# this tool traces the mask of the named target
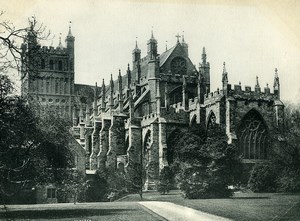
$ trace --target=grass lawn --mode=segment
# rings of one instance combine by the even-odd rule
[[[50,219],[66,221],[66,220],[79,221],[95,221],[99,220],[112,221],[154,221],[163,220],[162,218],[155,214],[150,211],[145,210],[145,208],[141,206],[137,203],[131,202],[126,203],[122,202],[115,202],[109,203],[80,203],[75,205],[73,204],[49,204],[27,205],[8,205],[8,212],[4,211],[3,206],[0,210],[0,220],[17,220],[30,221],[34,220],[45,221]]]
[[[144,201],[149,200],[165,201],[172,202],[177,204],[213,214],[237,220],[247,221],[262,220],[272,220],[281,221],[286,220],[293,221],[300,220],[300,194],[296,194],[292,195],[290,194],[262,193],[258,194],[254,193],[240,193],[242,192],[235,193],[233,197],[228,199],[204,199],[190,200],[182,198],[179,191],[172,191],[167,195],[161,195],[156,192],[150,192],[143,194]],[[135,195],[130,195],[120,201],[139,201],[140,199],[136,193]]]

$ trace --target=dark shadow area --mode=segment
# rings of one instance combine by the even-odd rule
[[[0,218],[11,219],[47,219],[68,218],[77,218],[91,216],[100,216],[115,215],[118,213],[124,213],[125,211],[130,212],[138,210],[136,209],[65,209],[63,210],[54,210],[26,211],[14,211],[0,212]]]

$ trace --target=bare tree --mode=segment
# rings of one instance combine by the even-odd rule
[[[20,73],[24,73],[20,78],[24,78],[29,71],[35,70],[37,66],[36,62],[32,60],[34,54],[37,53],[40,41],[49,39],[50,35],[50,31],[47,28],[43,23],[39,23],[34,16],[30,19],[28,19],[29,27],[16,28],[9,20],[3,19],[4,12],[0,10],[0,72],[6,72],[11,69],[16,69]],[[28,44],[31,47],[27,47]]]

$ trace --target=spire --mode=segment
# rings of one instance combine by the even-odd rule
[[[114,84],[112,75],[111,73],[110,87],[110,91],[113,92],[114,88]]]
[[[127,75],[127,88],[130,88],[131,82],[131,75],[130,66],[128,62]]]
[[[168,49],[168,44],[167,46],[168,41],[166,41],[166,52]]]
[[[181,37],[178,33],[175,37],[177,38],[177,44],[180,43],[179,40],[180,36]]]
[[[110,113],[112,116],[113,112],[114,101],[113,97],[114,85],[112,75],[111,73],[110,88]]]
[[[119,69],[118,83],[119,89],[118,88],[119,92],[119,108],[121,114],[123,111],[123,94],[122,85],[122,81],[121,70]]]
[[[278,73],[278,69],[276,68],[275,68],[274,83],[273,87],[274,91],[274,94],[277,95],[278,99],[280,99],[280,85]]]
[[[104,113],[106,109],[105,96],[105,94],[106,92],[104,78],[102,81],[102,89],[101,104],[101,112]]]
[[[60,32],[59,41],[58,48],[61,49],[63,49],[63,46],[61,40],[61,34]]]
[[[261,91],[260,84],[259,86],[258,76],[256,76],[256,83],[255,88],[255,92],[260,93]]]
[[[136,42],[135,49],[138,49],[137,36],[136,38]]]
[[[71,23],[73,22],[69,21],[69,28],[68,35],[66,36],[71,37],[73,37],[71,30]]]
[[[202,56],[202,64],[206,64],[206,57],[207,59],[205,47],[203,47]]]
[[[97,102],[98,96],[98,91],[97,82],[95,82],[94,98],[93,109],[93,114],[95,118],[98,114],[98,106]]]
[[[154,39],[153,31],[153,27],[152,25],[151,34],[151,39]]]
[[[256,76],[256,83],[255,87],[260,87],[259,83],[258,76]]]
[[[228,74],[226,70],[225,62],[223,62],[223,67],[222,80],[222,84],[223,90],[225,94],[226,96],[227,94],[228,78]]]
[[[185,43],[184,36],[184,32],[183,30],[182,37],[182,43]]]

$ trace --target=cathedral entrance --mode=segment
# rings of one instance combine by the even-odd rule
[[[252,109],[245,115],[241,122],[240,126],[238,130],[238,140],[239,154],[243,156],[244,159],[267,159],[267,152],[269,145],[268,129],[261,115],[257,111]]]

